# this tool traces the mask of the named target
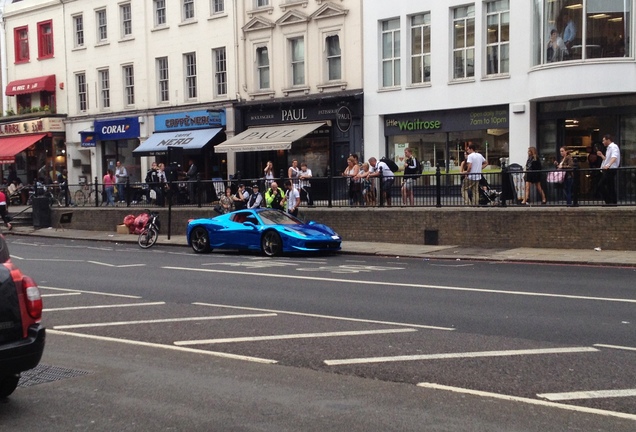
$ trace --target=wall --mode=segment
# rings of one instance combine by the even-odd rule
[[[306,220],[314,220],[332,226],[345,240],[425,244],[425,230],[438,231],[439,245],[453,245],[469,247],[504,248],[529,247],[576,249],[592,249],[596,247],[613,250],[636,250],[636,207],[562,208],[529,208],[509,207],[505,208],[372,208],[326,208],[302,209],[301,216]],[[114,231],[128,213],[136,215],[142,212],[142,208],[103,209],[95,208],[75,208],[65,209],[53,208],[53,221],[59,220],[59,213],[73,211],[72,223],[66,228],[83,230]],[[214,215],[211,207],[203,208],[181,208],[172,211],[172,235],[184,235],[186,226],[189,219]],[[167,235],[168,210],[161,208],[162,235]]]

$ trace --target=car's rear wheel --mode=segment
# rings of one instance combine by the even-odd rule
[[[19,375],[10,375],[8,376],[0,376],[0,399],[3,399],[7,397],[12,394],[17,387],[19,380]]]
[[[207,231],[204,227],[199,226],[194,228],[190,234],[190,242],[191,246],[195,253],[209,253],[212,249],[210,245],[209,233]]]
[[[279,255],[282,251],[283,246],[281,237],[277,232],[269,230],[265,232],[262,237],[261,242],[261,246],[262,252],[266,255],[271,257]]]

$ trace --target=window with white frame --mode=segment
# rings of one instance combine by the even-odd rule
[[[475,9],[474,5],[469,5],[456,8],[453,11],[453,79],[464,79],[474,77],[475,47]]]
[[[332,36],[327,36],[325,40],[326,44],[326,52],[328,72],[328,81],[338,81],[342,79],[341,56],[340,40],[338,35],[334,35]]]
[[[161,57],[156,59],[156,66],[158,86],[158,96],[159,102],[169,102],[169,76],[168,61],[168,57]]]
[[[260,47],[256,49],[257,64],[257,68],[258,90],[270,89],[270,67],[268,49],[267,47]]]
[[[121,4],[120,7],[121,31],[122,38],[128,37],[132,35],[132,22],[131,3]]]
[[[85,73],[77,73],[75,76],[76,80],[77,92],[77,104],[79,112],[83,112],[87,111],[88,107],[88,98],[86,77]]]
[[[410,29],[411,33],[410,38],[411,52],[410,57],[411,65],[411,77],[410,75],[411,84],[416,85],[430,82],[431,62],[431,15],[429,11],[428,13],[417,14],[410,17]]]
[[[195,9],[194,0],[182,0],[182,19],[183,21],[190,20],[194,19],[195,15]]]
[[[154,23],[155,27],[167,24],[166,23],[166,4],[165,0],[153,0],[154,18]]]
[[[84,47],[84,30],[83,15],[73,15],[74,37],[74,47]]]
[[[223,48],[213,49],[214,73],[214,92],[216,97],[221,96],[227,95],[227,69],[226,50],[224,46]]]
[[[400,85],[401,67],[400,57],[401,53],[400,48],[400,19],[392,19],[381,23],[382,64],[382,87],[394,87]]]
[[[122,67],[123,74],[124,88],[124,101],[127,106],[131,106],[135,104],[135,98],[134,75],[134,69],[133,65],[126,65]]]
[[[106,109],[110,108],[110,84],[109,69],[103,69],[98,71],[99,79],[100,105],[101,109]]]
[[[303,37],[290,39],[291,65],[292,85],[296,86],[305,84],[305,59],[304,38]]]
[[[97,11],[96,12],[97,34],[97,42],[103,42],[108,39],[107,18],[106,9],[102,9]]]
[[[269,6],[270,2],[269,0],[254,0],[254,7],[257,8]]]
[[[509,73],[509,33],[510,21],[509,0],[497,0],[486,3],[486,47],[487,57],[486,61],[487,65],[486,70],[487,75],[501,74],[505,74]]]
[[[185,82],[185,92],[187,96],[187,99],[197,99],[197,80],[196,57],[196,53],[188,53],[184,54]]]
[[[224,0],[211,0],[211,10],[212,14],[217,14],[222,13],[225,11],[224,4]]]

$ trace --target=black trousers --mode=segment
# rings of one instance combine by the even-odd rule
[[[313,205],[313,199],[312,199],[310,194],[311,190],[311,186],[305,186],[300,189],[300,192],[301,200],[306,200],[308,205],[311,206]]]
[[[601,169],[602,176],[598,185],[601,192],[604,200],[606,204],[617,204],[616,183],[616,176],[617,172],[616,169],[610,169]]]

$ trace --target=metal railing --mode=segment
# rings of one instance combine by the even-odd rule
[[[471,198],[474,190],[470,188],[465,175],[458,173],[444,173],[439,167],[434,171],[406,178],[396,174],[392,183],[385,178],[374,178],[369,181],[357,181],[344,177],[314,177],[307,183],[294,179],[295,186],[301,190],[302,201],[301,206],[308,206],[310,200],[313,207],[411,207],[410,191],[413,191],[413,207],[505,206],[517,204],[524,200],[526,171],[515,171],[505,168],[501,171],[485,172],[478,185],[476,199]],[[239,184],[244,184],[248,193],[252,191],[251,184],[258,183],[261,194],[265,195],[267,183],[264,178],[250,179],[235,178],[230,180],[177,181],[166,184],[129,183],[117,185],[117,189],[124,187],[123,202],[114,202],[114,206],[139,207],[159,206],[198,207],[213,207],[229,185],[234,194]],[[603,172],[597,169],[571,169],[571,206],[598,206],[607,204],[603,198]],[[66,196],[58,186],[49,187],[52,192],[52,205],[69,206],[89,206],[98,207],[107,205],[107,194],[97,178],[92,184],[70,184]],[[636,167],[626,167],[615,169],[616,206],[636,206]],[[546,196],[546,206],[567,206],[566,193],[568,182],[558,183],[548,183],[548,173],[555,170],[539,171],[542,188]],[[540,205],[542,200],[536,188],[531,186],[527,202]],[[276,179],[279,186],[284,189],[284,181],[289,179]],[[410,182],[403,197],[403,188],[405,181]],[[114,196],[120,197],[118,190]]]

